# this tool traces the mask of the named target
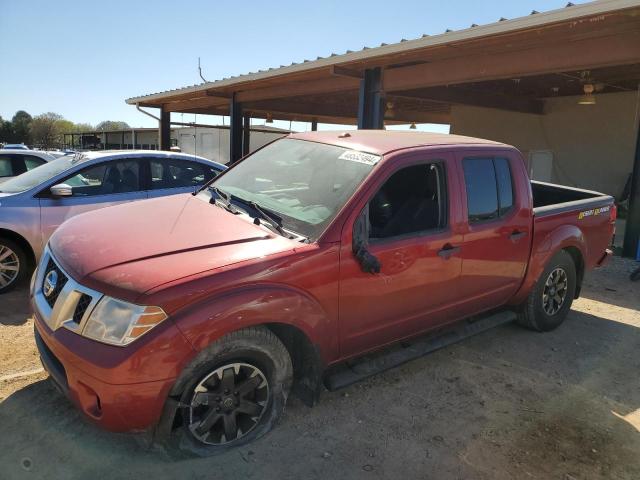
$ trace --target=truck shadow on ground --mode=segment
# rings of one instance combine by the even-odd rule
[[[631,418],[640,407],[640,389],[638,384],[640,328],[574,311],[562,327],[548,334],[531,333],[513,325],[503,326],[376,376],[338,392],[324,393],[319,406],[311,410],[293,400],[281,425],[264,439],[209,459],[174,460],[159,452],[144,450],[132,436],[105,432],[84,421],[76,409],[45,380],[16,391],[0,404],[0,463],[5,478],[136,478],[140,475],[153,475],[158,478],[209,476],[213,465],[221,478],[234,478],[260,474],[262,478],[387,478],[515,478],[530,474],[547,478],[564,478],[565,473],[580,478],[606,477],[633,478],[640,477],[640,435]]]

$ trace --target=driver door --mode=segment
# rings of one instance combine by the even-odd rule
[[[456,184],[455,172],[449,153],[439,153],[432,158],[421,156],[410,158],[390,173],[369,199],[364,211],[368,218],[368,251],[380,261],[380,272],[366,273],[352,251],[351,237],[343,243],[340,264],[340,314],[341,356],[350,357],[436,327],[455,317],[456,287],[461,275],[461,261],[459,254],[462,236],[458,231],[452,213],[460,210],[451,206],[458,200],[448,194],[447,187]]]
[[[147,198],[147,194],[142,187],[144,183],[141,177],[140,159],[120,159],[92,165],[75,172],[56,184],[65,183],[72,187],[73,195],[68,197],[54,197],[50,194],[49,187],[40,193],[41,229],[41,239],[43,248],[52,234],[65,220],[79,214],[113,205]]]

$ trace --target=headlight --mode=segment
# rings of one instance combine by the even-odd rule
[[[160,307],[142,306],[133,304],[105,296],[98,303],[89,317],[83,330],[82,335],[101,342],[121,346],[127,345],[141,336],[166,319],[167,315]]]

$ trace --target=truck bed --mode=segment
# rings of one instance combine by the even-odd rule
[[[580,211],[606,206],[611,206],[614,201],[613,197],[599,192],[570,187],[538,181],[531,181],[531,185],[533,197],[534,215],[537,217],[551,215],[573,210]]]
[[[561,229],[565,231],[564,235],[573,230],[572,235],[583,244],[585,267],[589,269],[599,265],[604,258],[604,252],[611,245],[614,232],[614,224],[611,219],[611,211],[614,207],[614,200],[611,196],[597,192],[536,181],[531,181],[534,207],[533,225],[534,233],[532,251],[539,251],[544,242],[554,243],[554,233]]]

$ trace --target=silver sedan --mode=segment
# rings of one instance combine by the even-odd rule
[[[61,157],[0,184],[0,293],[8,291],[28,275],[38,260],[49,238],[56,228],[66,220],[81,213],[122,203],[163,196],[191,192],[224,170],[226,166],[201,157],[173,152],[128,150],[120,151],[81,153]]]

